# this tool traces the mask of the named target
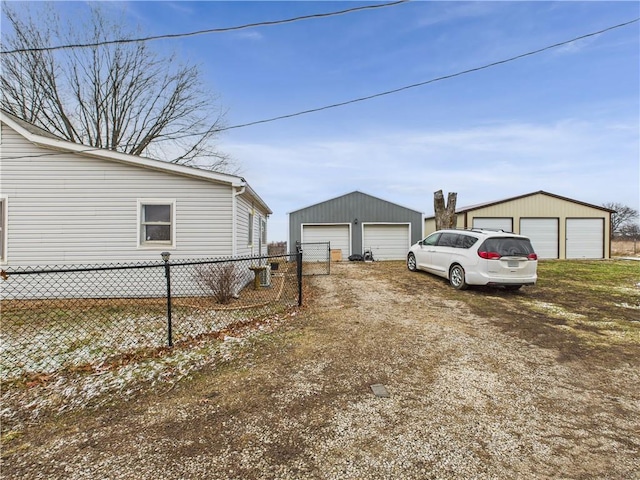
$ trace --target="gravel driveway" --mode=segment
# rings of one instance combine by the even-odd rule
[[[233,341],[233,353],[228,360],[213,359],[190,377],[171,387],[153,387],[127,400],[114,399],[100,409],[87,409],[50,417],[27,429],[3,456],[2,474],[5,478],[214,479],[375,479],[640,478],[640,358],[615,363],[563,358],[555,348],[532,343],[503,328],[492,319],[473,315],[449,290],[444,294],[439,280],[399,268],[391,276],[384,264],[345,263],[332,265],[332,275],[310,278],[311,294],[306,307],[288,323],[269,334],[257,334]],[[383,385],[390,395],[386,398],[372,394],[371,384]]]

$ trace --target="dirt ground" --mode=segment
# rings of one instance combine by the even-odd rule
[[[568,323],[539,310],[551,301],[538,286],[513,293],[481,290],[455,292],[444,281],[422,273],[409,273],[401,263],[333,263],[331,275],[309,278],[305,308],[275,330],[235,339],[231,355],[213,358],[176,384],[150,386],[129,397],[113,395],[98,408],[83,408],[26,422],[17,434],[3,443],[2,478],[91,479],[501,479],[514,478],[627,479],[640,478],[640,352],[638,341],[587,341],[570,333]],[[374,396],[371,385],[384,385],[390,396]],[[638,309],[626,306],[630,321],[638,318]],[[600,315],[596,305],[588,305],[595,316]],[[569,314],[570,298],[562,311]]]

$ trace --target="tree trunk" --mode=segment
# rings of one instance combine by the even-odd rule
[[[436,230],[445,229],[456,228],[457,222],[457,216],[455,213],[457,197],[457,193],[451,191],[448,195],[446,207],[442,190],[439,190],[434,193],[434,208],[435,214]]]

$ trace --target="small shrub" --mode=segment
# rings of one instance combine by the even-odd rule
[[[212,264],[208,265],[200,265],[196,267],[195,280],[202,289],[211,294],[218,304],[228,304],[234,296],[237,287],[241,281],[241,274],[234,264]]]

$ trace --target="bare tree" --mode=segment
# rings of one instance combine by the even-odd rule
[[[606,202],[602,206],[613,211],[611,218],[611,235],[623,234],[622,233],[626,226],[633,225],[638,218],[638,211],[628,206],[618,202]]]
[[[142,155],[182,164],[193,164],[220,171],[229,171],[232,165],[229,158],[216,150],[214,141],[222,126],[223,114],[217,104],[217,97],[204,90],[198,67],[180,63],[176,57],[161,57],[142,42],[53,50],[44,48],[60,44],[84,44],[132,37],[133,32],[127,31],[124,11],[120,20],[111,19],[94,3],[89,4],[89,17],[84,25],[79,26],[79,19],[65,25],[56,14],[55,5],[50,4],[35,17],[22,3],[20,11],[3,1],[3,12],[8,22],[3,27],[2,50],[24,50],[17,53],[2,53],[2,108],[14,115],[72,142],[137,155]]]
[[[437,230],[451,228],[456,228],[457,222],[457,216],[455,213],[457,197],[457,193],[451,191],[448,195],[446,207],[444,201],[444,196],[442,190],[434,191],[434,205],[436,228]]]

